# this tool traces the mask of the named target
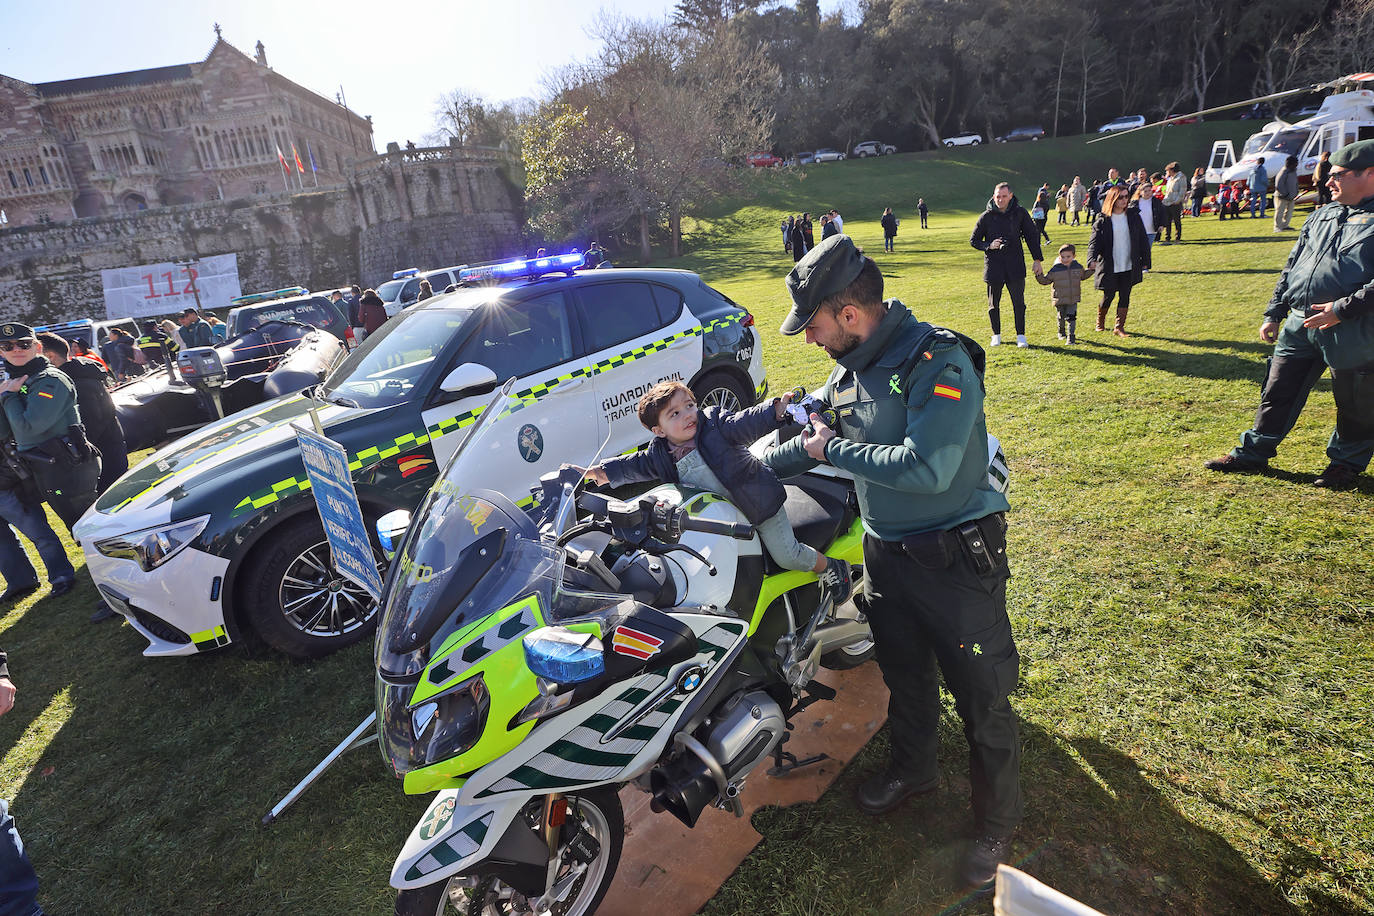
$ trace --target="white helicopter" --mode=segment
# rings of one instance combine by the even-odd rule
[[[1314,115],[1293,123],[1276,118],[1248,139],[1237,158],[1231,139],[1214,141],[1205,175],[1208,183],[1237,182],[1248,183],[1261,158],[1271,181],[1291,154],[1298,157],[1298,173],[1301,186],[1310,186],[1312,174],[1323,150],[1332,153],[1350,142],[1374,138],[1374,91],[1355,87],[1374,81],[1374,71],[1348,75],[1334,80],[1169,118],[1114,135],[1147,129],[1205,115],[1309,93],[1332,91]]]

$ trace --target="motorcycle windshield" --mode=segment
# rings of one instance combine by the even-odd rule
[[[534,521],[506,495],[480,488],[486,445],[496,421],[521,407],[522,401],[511,396],[513,382],[508,381],[479,412],[479,420],[451,457],[413,517],[393,563],[384,595],[376,646],[377,671],[384,677],[407,678],[420,674],[449,635],[466,624],[531,593],[539,593],[545,608],[560,574],[561,552],[541,544]]]

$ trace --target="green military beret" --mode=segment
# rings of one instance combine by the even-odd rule
[[[1374,167],[1374,140],[1362,140],[1342,147],[1330,157],[1330,164],[1349,170],[1359,170]]]
[[[19,340],[32,339],[35,337],[33,329],[29,326],[17,323],[4,323],[0,328],[0,340]]]
[[[791,336],[800,333],[812,320],[824,299],[845,289],[858,277],[865,263],[865,257],[848,236],[840,234],[824,240],[799,260],[785,280],[794,305],[781,327],[781,333]]]

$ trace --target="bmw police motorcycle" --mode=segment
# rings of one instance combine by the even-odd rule
[[[377,527],[391,564],[376,648],[378,732],[383,755],[409,794],[436,794],[398,856],[391,877],[398,914],[583,914],[595,911],[614,877],[625,833],[618,789],[629,783],[652,795],[652,807],[693,826],[709,805],[743,814],[739,794],[747,778],[769,759],[773,776],[822,758],[799,761],[784,750],[792,715],[834,691],[812,679],[820,666],[853,667],[873,654],[869,625],[849,604],[838,610],[823,598],[814,573],[784,570],[773,564],[740,511],[721,497],[665,485],[628,502],[585,491],[576,467],[544,476],[532,511],[521,511],[507,495],[468,487],[490,446],[494,419],[522,408],[507,388],[496,395],[411,520],[403,511],[383,518]],[[787,508],[802,541],[854,564],[861,562],[861,534],[852,482],[827,466],[789,482]]]

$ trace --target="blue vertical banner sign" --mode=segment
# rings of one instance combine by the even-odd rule
[[[293,422],[293,428],[297,436],[303,461],[331,550],[332,563],[337,572],[368,592],[375,599],[380,601],[382,585],[364,519],[348,467],[348,456],[343,446],[305,426]]]

